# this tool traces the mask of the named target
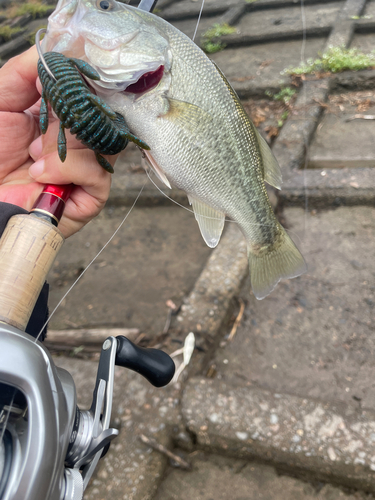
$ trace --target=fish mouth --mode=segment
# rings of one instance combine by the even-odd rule
[[[143,74],[136,82],[129,85],[124,91],[129,93],[138,94],[146,92],[157,86],[161,80],[163,76],[164,72],[164,66],[160,64],[159,68],[154,71],[150,71]]]
[[[135,82],[128,84],[125,88],[126,82],[115,82],[116,88],[106,86],[110,83],[102,80],[95,81],[88,78],[83,75],[81,75],[83,79],[94,94],[99,95],[104,92],[105,94],[109,92],[111,94],[120,92],[134,94],[143,94],[155,88],[161,81],[164,75],[164,65],[160,65],[156,70],[146,72],[140,75],[138,79]]]

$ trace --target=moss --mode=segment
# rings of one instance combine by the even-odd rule
[[[278,127],[281,128],[284,124],[284,123],[287,119],[289,115],[289,113],[288,111],[284,111],[281,116],[277,123]]]
[[[214,39],[222,36],[235,33],[237,31],[236,28],[229,25],[225,23],[221,24],[216,23],[203,34],[201,40],[201,45],[204,51],[208,53],[214,53],[224,49],[226,45],[220,41],[218,42],[213,42]]]
[[[286,69],[283,73],[294,75],[299,75],[320,72],[330,72],[334,73],[346,70],[350,70],[355,71],[369,68],[375,66],[375,54],[366,54],[355,48],[348,49],[341,47],[331,47],[329,50],[322,54],[320,58],[314,59],[308,59],[306,63],[301,64],[299,67]]]
[[[27,2],[13,8],[11,13],[11,17],[17,17],[29,14],[34,18],[45,16],[51,9],[52,5],[46,5],[36,1],[31,2]]]
[[[273,98],[275,100],[281,101],[285,104],[287,105],[295,94],[296,94],[296,90],[291,88],[292,87],[286,87],[281,89],[278,93],[274,94],[270,91],[266,91],[266,95],[269,97]]]
[[[13,28],[9,26],[3,26],[1,27],[0,28],[0,38],[1,38],[5,41],[7,41],[11,39],[11,38],[22,30],[20,27],[13,27]]]

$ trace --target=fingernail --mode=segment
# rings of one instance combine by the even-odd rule
[[[41,156],[43,147],[42,140],[42,136],[40,136],[34,141],[33,141],[29,147],[29,153],[31,157],[35,160],[36,160]]]
[[[36,162],[29,168],[29,175],[33,178],[35,179],[41,176],[44,171],[45,162],[44,160],[40,160]]]

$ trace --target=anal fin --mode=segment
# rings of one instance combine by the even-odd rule
[[[211,248],[215,248],[219,241],[223,230],[225,219],[225,215],[224,213],[213,208],[201,201],[190,195],[188,195],[189,201],[192,206],[197,221],[203,238],[207,245]]]

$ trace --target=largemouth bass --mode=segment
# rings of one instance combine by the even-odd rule
[[[88,82],[99,96],[125,118],[131,132],[141,138],[151,149],[145,153],[153,170],[169,188],[172,184],[186,192],[195,214],[202,236],[209,247],[215,247],[219,242],[226,216],[237,222],[247,241],[251,283],[255,298],[261,299],[268,295],[282,278],[293,278],[305,272],[306,266],[304,259],[273,213],[266,191],[265,182],[279,189],[282,181],[280,169],[270,149],[246,114],[236,94],[220,70],[188,37],[159,17],[113,0],[59,0],[56,9],[49,19],[48,30],[43,42],[42,50],[61,52],[67,56],[81,59],[89,63],[100,74],[100,81]]]

